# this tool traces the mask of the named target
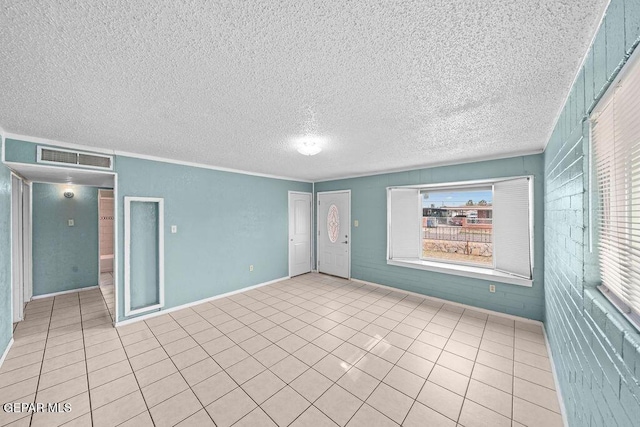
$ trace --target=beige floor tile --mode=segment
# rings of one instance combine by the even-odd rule
[[[474,361],[477,355],[478,349],[479,348],[453,340],[449,340],[444,349],[446,351],[465,358],[469,360]]]
[[[89,372],[93,372],[95,371],[122,361],[127,360],[127,356],[123,348],[118,348],[109,352],[87,359],[87,367]]]
[[[396,422],[400,424],[402,422],[409,411],[414,401],[413,399],[386,384],[383,383],[378,386],[367,400],[366,402],[382,413]]]
[[[380,384],[380,380],[377,379],[355,367],[351,369],[336,382],[336,383],[363,401],[367,399],[378,385]]]
[[[80,416],[64,424],[64,427],[91,427],[92,425],[92,417],[91,413],[87,413],[85,414]]]
[[[453,392],[430,381],[427,381],[420,393],[417,400],[431,409],[455,421],[458,419],[462,406],[464,398],[461,396]]]
[[[296,351],[293,355],[297,358],[302,361],[309,366],[312,366],[326,356],[328,353],[314,344],[308,342],[308,344]]]
[[[397,347],[393,346],[384,340],[381,340],[369,351],[373,354],[389,362],[394,364],[401,358],[405,351]]]
[[[370,427],[374,426],[379,427],[393,427],[398,425],[385,415],[365,403],[360,408],[347,424],[348,427]]]
[[[511,419],[503,416],[493,411],[470,400],[465,399],[458,423],[465,427],[484,427],[488,426],[495,427],[511,427]]]
[[[140,387],[144,387],[152,383],[168,376],[178,371],[170,359],[165,359],[161,361],[136,371],[135,374]]]
[[[434,366],[434,363],[430,361],[415,355],[407,352],[398,360],[397,365],[425,379],[429,376]]]
[[[544,343],[537,343],[529,340],[523,339],[515,339],[515,348],[520,350],[527,351],[533,353],[542,357],[548,357],[547,349]]]
[[[146,410],[131,418],[123,423],[118,425],[120,427],[154,427],[154,425],[150,413]]]
[[[146,367],[154,364],[168,358],[168,356],[165,351],[161,348],[157,348],[128,359],[134,371],[138,371]]]
[[[196,363],[210,357],[200,346],[198,346],[177,354],[171,357],[172,360],[176,366],[180,370],[186,368]]]
[[[156,427],[168,426],[172,426],[186,419],[197,412],[202,409],[202,406],[192,391],[188,389],[164,401],[156,406],[149,409],[149,411]]]
[[[41,402],[60,402],[85,392],[88,391],[87,377],[83,375],[70,380],[45,389],[38,390],[36,397],[36,401]]]
[[[551,372],[551,366],[550,361],[547,357],[538,355],[525,351],[519,349],[515,349],[514,354],[514,360],[521,363]]]
[[[401,392],[414,399],[416,398],[425,382],[425,379],[407,370],[398,366],[394,366],[384,379],[383,382]]]
[[[415,402],[402,425],[406,427],[425,427],[425,420],[428,420],[428,427],[455,427],[456,423],[450,419],[426,406],[418,402]]]
[[[480,346],[480,350],[483,350],[505,358],[512,359],[514,358],[514,351],[513,347],[504,345],[496,342],[485,339],[483,339]]]
[[[530,427],[559,427],[563,426],[562,416],[555,412],[549,410],[517,397],[514,397],[513,404],[513,419],[518,422]]]
[[[16,412],[11,411],[7,412],[3,410],[0,410],[0,425],[4,426],[6,425],[15,424],[13,425],[21,424],[25,419],[28,421],[27,425],[29,425],[31,418],[31,414],[27,412],[16,411]],[[21,402],[14,402],[17,403],[33,403],[35,399],[35,394],[33,394],[28,396],[24,396],[21,400]]]
[[[244,341],[239,344],[241,348],[251,355],[256,353],[271,345],[271,342],[267,339],[260,335],[256,335]]]
[[[82,415],[90,412],[89,393],[85,391],[85,392],[63,400],[56,399],[52,402],[58,402],[62,404],[68,403],[71,407],[71,411],[66,412],[62,411],[58,412],[44,412],[34,413],[32,419],[31,426],[36,427],[53,427],[61,425]]]
[[[490,330],[486,330],[482,337],[485,341],[486,340],[492,341],[512,348],[514,347],[514,337],[510,335],[506,335],[499,332],[494,331]]]
[[[348,392],[337,385],[333,385],[313,404],[315,406],[339,425],[344,426],[359,409],[363,402]]]
[[[506,358],[481,350],[480,350],[476,359],[476,362],[508,374],[513,376],[513,367],[514,361],[510,359]]]
[[[516,377],[514,380],[514,396],[530,402],[557,413],[560,413],[560,409],[556,392],[550,389]]]
[[[265,370],[266,368],[261,364],[253,357],[249,356],[249,357],[234,365],[226,369],[226,371],[238,384],[242,384],[254,377]],[[278,365],[272,367],[277,369]]]
[[[128,346],[144,340],[149,339],[154,337],[154,335],[150,329],[144,328],[132,333],[122,336],[121,334],[120,339],[123,345]],[[161,342],[163,341],[158,340]]]
[[[146,352],[155,348],[160,347],[160,344],[155,337],[144,340],[125,346],[125,350],[127,354],[130,358],[135,356]]]
[[[507,393],[511,394],[513,390],[513,376],[510,375],[503,372],[478,363],[475,363],[471,378],[499,389]]]
[[[0,370],[0,375],[11,371],[17,369],[38,363],[41,363],[43,360],[44,351],[38,351],[21,356],[9,359],[6,359],[3,363]]]
[[[433,362],[436,362],[441,353],[441,349],[435,346],[420,341],[416,341],[406,350],[409,352],[416,355]]]
[[[129,374],[92,389],[90,397],[91,397],[92,408],[95,409],[117,400],[123,396],[131,394],[139,389],[137,382],[133,374]]]
[[[177,426],[182,427],[215,427],[215,425],[205,409],[202,409],[184,420],[177,424]]]
[[[353,366],[332,354],[329,354],[312,367],[325,376],[333,381],[337,381],[348,370]],[[375,362],[368,361],[369,365],[371,365]],[[377,357],[375,356],[368,356],[371,357]]]
[[[469,384],[466,396],[465,397],[483,406],[501,414],[511,419],[512,411],[512,394],[500,390],[480,382],[472,379]]]
[[[315,407],[311,406],[292,423],[290,427],[336,427],[337,424]]]
[[[466,376],[471,376],[473,369],[474,363],[473,361],[458,355],[451,353],[447,351],[443,351],[437,362],[437,365],[443,366],[454,371]]]
[[[213,359],[224,369],[225,369],[243,360],[250,355],[240,347],[236,345],[212,356]]]
[[[261,404],[277,392],[283,388],[286,384],[270,371],[266,370],[245,383],[241,386],[244,390],[253,400],[259,404]]]
[[[172,342],[168,344],[164,344],[163,347],[169,356],[173,356],[190,349],[199,345],[194,339],[189,336]]]
[[[319,398],[327,389],[333,385],[333,382],[318,372],[313,369],[309,369],[293,381],[290,385],[294,389],[309,401],[313,402]]]
[[[125,360],[95,371],[88,374],[90,388],[92,389],[99,386],[132,373],[132,371],[128,360]]]
[[[23,345],[17,346],[12,346],[12,347],[7,355],[5,360],[9,360],[15,358],[30,354],[30,353],[43,351],[45,347],[45,341],[41,340],[40,341],[32,342]]]
[[[268,368],[272,366],[282,360],[289,355],[288,353],[279,347],[274,344],[272,344],[253,355],[258,361]]]
[[[514,362],[514,376],[528,381],[548,388],[554,390],[555,390],[555,382],[552,373],[546,370],[541,369],[525,364],[518,362]]]
[[[288,386],[286,386],[271,397],[262,404],[261,407],[279,426],[287,426],[301,414],[310,406],[310,403],[299,394],[295,390]]]
[[[368,354],[361,359],[354,365],[359,369],[380,380],[382,380],[386,376],[393,366],[391,363],[383,359],[372,354]]]
[[[313,341],[314,344],[326,351],[331,352],[345,341],[333,335],[328,333],[324,334]]]
[[[147,410],[141,393],[137,391],[113,401],[109,404],[93,410],[93,422],[95,427],[108,426],[114,426],[124,422]]]
[[[97,345],[91,346],[85,348],[86,357],[88,359],[102,355],[118,349],[122,349],[124,348],[119,338],[116,338]],[[47,353],[49,350],[47,348]]]
[[[214,421],[217,427],[226,427],[230,426],[248,414],[256,408],[256,404],[240,387],[231,392],[206,407],[206,410]]]
[[[51,372],[40,375],[39,389],[45,389],[50,387],[67,381],[77,377],[86,375],[86,363],[82,361]]]
[[[38,384],[39,377],[37,376],[9,385],[3,385],[0,389],[0,403],[11,402],[17,402],[21,398],[26,396],[33,395],[36,391]]]
[[[217,363],[210,358],[207,358],[188,367],[181,370],[181,373],[189,385],[193,387],[196,384],[209,378],[222,370]]]
[[[462,396],[464,396],[466,392],[469,380],[470,378],[442,366],[436,365],[433,369],[428,378],[428,380],[441,386]]]
[[[40,362],[25,366],[6,372],[0,374],[0,382],[4,387],[21,382],[30,378],[37,377],[40,373]]]
[[[237,383],[225,372],[220,372],[199,383],[192,387],[193,390],[202,404],[206,406],[214,402],[233,390],[238,387]]]
[[[149,408],[151,408],[179,393],[189,388],[189,386],[180,374],[181,373],[175,373],[148,385],[141,390],[146,403]]]

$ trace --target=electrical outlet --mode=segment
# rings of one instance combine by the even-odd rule
[[[491,293],[495,293],[495,285],[493,284],[492,283],[489,287],[489,290]]]
[[[177,225],[171,225],[171,233],[175,234],[176,232],[177,234]]]
[[[249,271],[252,272],[253,272],[254,268],[254,266],[252,265],[249,266]]]
[[[74,225],[74,221],[73,219],[69,219],[68,221],[68,225],[69,227],[73,227]]]

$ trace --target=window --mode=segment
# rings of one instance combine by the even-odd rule
[[[531,203],[533,177],[523,177],[432,185],[393,187],[388,188],[388,264],[430,270],[530,286],[532,282],[532,224]]]
[[[602,285],[600,289],[636,326],[640,325],[640,114],[640,62],[635,58],[634,62],[628,64],[597,106],[591,116],[592,149],[594,178],[597,185],[596,204],[598,213],[596,221],[599,237],[598,254]]]

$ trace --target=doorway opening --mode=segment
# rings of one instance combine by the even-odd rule
[[[114,191],[107,189],[98,189],[98,211],[99,217],[98,221],[99,233],[99,283],[100,289],[107,304],[108,309],[113,319],[114,315],[114,305],[115,301],[114,294],[114,204]]]

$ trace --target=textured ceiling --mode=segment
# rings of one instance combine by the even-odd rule
[[[170,158],[235,169],[314,180],[523,153],[542,150],[606,4],[606,0],[432,1],[234,1],[176,0],[169,2],[146,0],[65,1],[3,0],[0,6],[0,125],[8,132],[91,146]],[[296,152],[297,137],[308,134],[320,136],[323,151],[315,157],[304,157]]]

